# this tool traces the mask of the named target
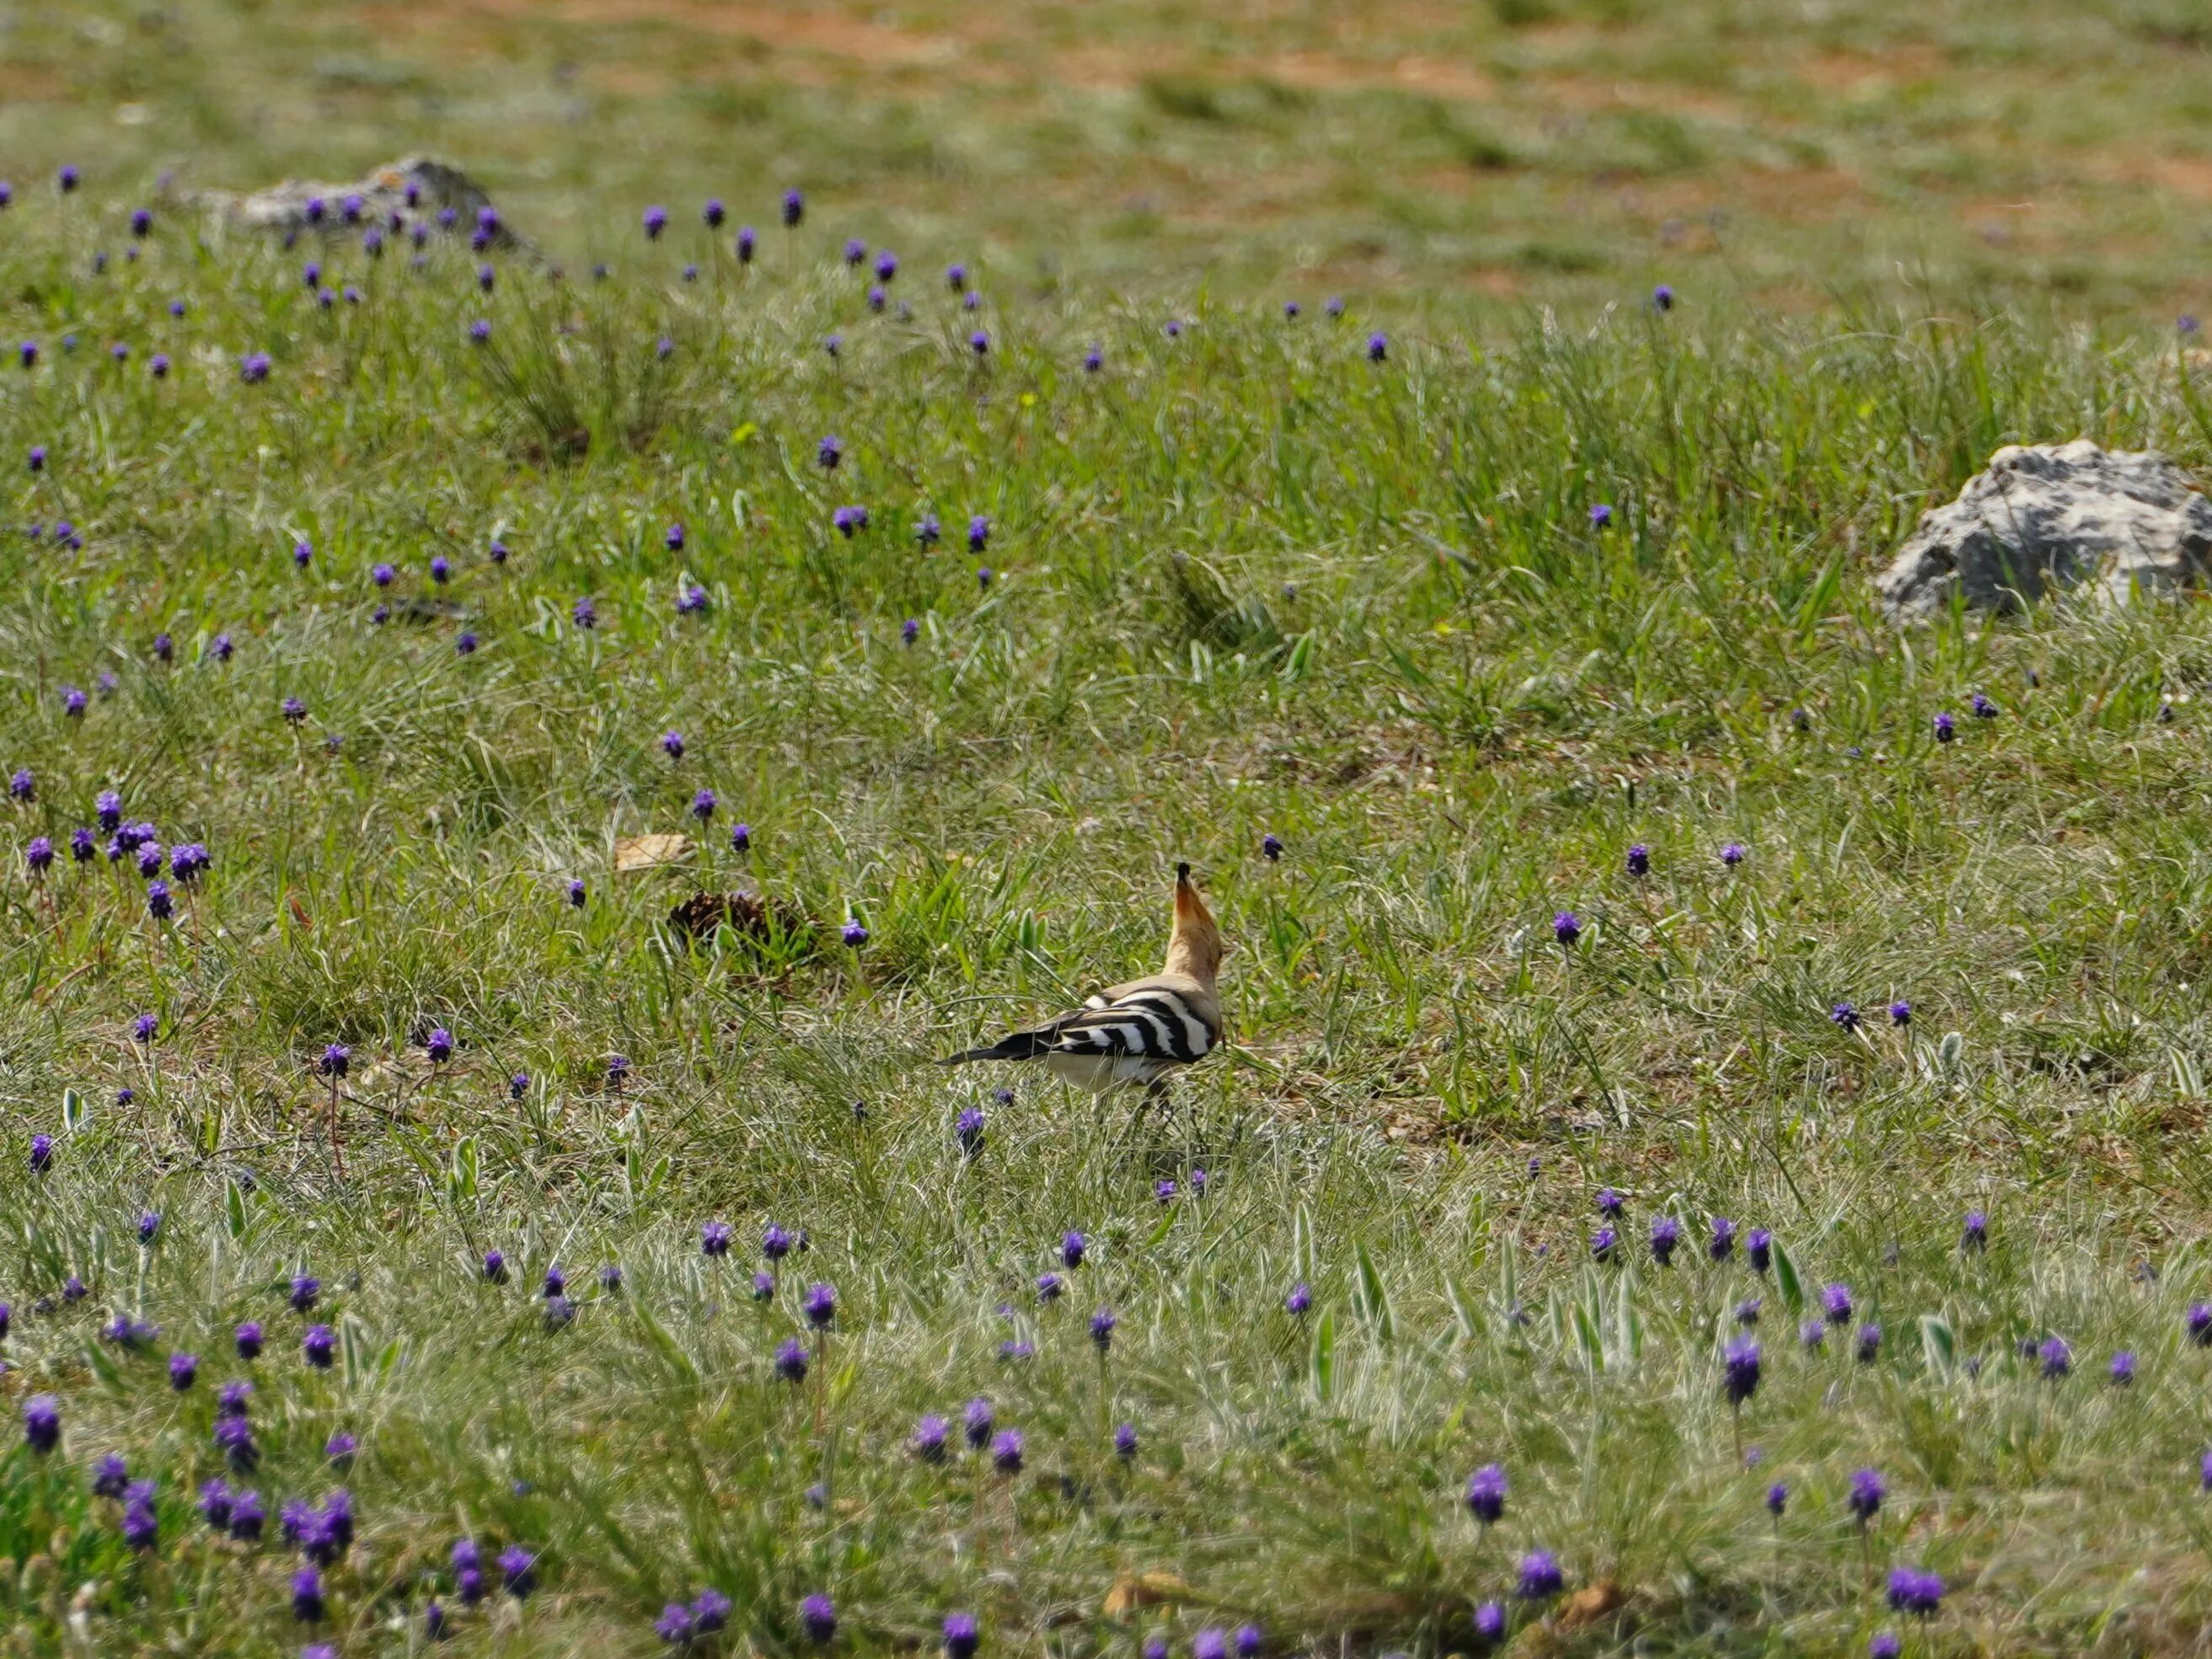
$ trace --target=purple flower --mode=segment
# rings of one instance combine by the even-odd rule
[[[980,1450],[989,1442],[994,1424],[994,1413],[988,1400],[979,1397],[970,1401],[963,1411],[963,1433],[971,1449]]]
[[[227,1529],[233,1514],[234,1498],[228,1484],[220,1477],[213,1477],[202,1483],[197,1501],[197,1507],[204,1522],[212,1528],[219,1532]]]
[[[1506,1632],[1507,1619],[1505,1609],[1501,1602],[1492,1600],[1480,1604],[1474,1613],[1474,1626],[1476,1638],[1486,1646],[1494,1646],[1503,1641]]]
[[[586,902],[586,884],[581,878],[575,878],[568,883],[567,891],[568,902],[572,908],[582,908]]]
[[[848,240],[843,249],[843,259],[846,265],[857,267],[865,260],[867,250],[865,241],[856,237]]]
[[[1940,744],[1948,744],[1954,740],[1955,725],[1953,716],[1947,712],[1939,712],[1934,716],[1933,725],[1936,739]]]
[[[945,1461],[948,1427],[945,1419],[933,1414],[924,1416],[916,1425],[910,1443],[915,1455],[923,1462],[933,1464]]]
[[[1388,337],[1383,332],[1377,331],[1370,335],[1366,346],[1368,360],[1376,363],[1385,361],[1388,354]]]
[[[1917,1570],[1909,1566],[1900,1566],[1892,1571],[1887,1583],[1887,1600],[1892,1610],[1927,1617],[1938,1611],[1945,1589],[1942,1579],[1936,1573]]]
[[[720,1220],[710,1220],[703,1224],[702,1231],[702,1252],[708,1257],[719,1258],[727,1255],[732,1238],[732,1230],[727,1224]]]
[[[1911,1016],[1911,1006],[1909,1001],[1899,1000],[1890,1004],[1887,1011],[1893,1027],[1901,1029],[1908,1027]]]
[[[1205,1628],[1197,1632],[1193,1642],[1193,1659],[1228,1659],[1228,1645],[1226,1633],[1218,1628]]]
[[[1090,1334],[1095,1346],[1103,1353],[1110,1347],[1114,1333],[1118,1322],[1117,1316],[1109,1308],[1100,1307],[1093,1315],[1090,1322]]]
[[[131,1483],[126,1462],[121,1456],[109,1453],[98,1460],[94,1466],[91,1490],[95,1496],[119,1500]]]
[[[1747,1259],[1754,1272],[1763,1274],[1768,1271],[1771,1265],[1772,1237],[1770,1231],[1763,1228],[1753,1228],[1747,1236]]]
[[[828,1595],[817,1593],[805,1596],[799,1604],[799,1620],[802,1631],[808,1639],[820,1645],[826,1645],[834,1639],[837,1622],[833,1603]],[[798,195],[794,191],[787,202]]]
[[[1064,1265],[1072,1270],[1083,1265],[1088,1248],[1088,1242],[1083,1233],[1071,1230],[1064,1234],[1060,1248],[1060,1255]]]
[[[1737,1304],[1734,1311],[1734,1317],[1738,1324],[1746,1328],[1755,1326],[1759,1321],[1763,1305],[1761,1298],[1753,1297],[1747,1299]]]
[[[1646,844],[1638,843],[1631,846],[1626,854],[1626,870],[1631,876],[1640,877],[1648,874],[1650,867],[1650,851]]]
[[[249,1321],[241,1323],[235,1328],[234,1340],[236,1352],[241,1359],[250,1361],[258,1358],[263,1350],[264,1334],[261,1325],[257,1322]]]
[[[1024,1441],[1021,1431],[1010,1428],[999,1432],[991,1442],[991,1454],[994,1468],[1000,1474],[1012,1475],[1019,1473],[1024,1462]]]
[[[870,936],[869,929],[857,918],[848,918],[841,930],[841,936],[844,944],[850,948],[857,949],[866,943]]]
[[[1048,1272],[1036,1278],[1035,1287],[1038,1298],[1044,1303],[1052,1303],[1058,1299],[1065,1289],[1065,1282],[1058,1273]]]
[[[167,353],[156,352],[149,359],[148,370],[152,378],[158,380],[166,379],[171,367],[171,360]]]
[[[1861,1018],[1854,1005],[1845,1000],[1832,1006],[1830,1015],[1832,1022],[1846,1033],[1856,1032],[1860,1025]]]
[[[504,1285],[509,1277],[503,1254],[495,1249],[485,1253],[482,1264],[482,1276],[486,1281],[495,1285]]]
[[[980,553],[986,550],[990,538],[992,525],[988,517],[978,515],[972,518],[968,531],[968,544],[971,552]]]
[[[265,1510],[258,1492],[249,1490],[237,1493],[231,1501],[228,1526],[232,1537],[246,1541],[257,1541],[262,1537],[266,1518]]]
[[[1486,1528],[1498,1522],[1504,1514],[1510,1484],[1501,1465],[1491,1463],[1478,1468],[1468,1479],[1463,1501],[1479,1523]]]
[[[1600,1263],[1611,1261],[1618,1242],[1618,1234],[1613,1227],[1607,1225],[1598,1228],[1592,1236],[1589,1247],[1592,1258]]]
[[[52,840],[44,835],[32,837],[26,846],[25,852],[26,863],[33,872],[42,872],[52,864],[56,854]]]
[[[909,618],[902,623],[901,636],[903,643],[910,647],[917,641],[921,629],[918,619]]]
[[[70,718],[82,718],[88,703],[87,694],[75,685],[64,684],[59,690],[65,715]]]
[[[598,617],[595,603],[589,596],[578,599],[572,608],[573,620],[578,628],[588,630],[596,628]]]
[[[744,226],[739,228],[735,239],[735,250],[737,257],[741,264],[750,264],[754,257],[757,243],[757,234],[751,226]]]
[[[477,635],[473,631],[464,631],[456,637],[455,648],[458,654],[465,656],[473,653],[477,648],[480,642]]]
[[[672,1646],[689,1646],[696,1636],[696,1625],[690,1609],[682,1603],[672,1602],[665,1605],[653,1628],[664,1642]]]
[[[215,1443],[234,1470],[242,1474],[250,1472],[259,1461],[259,1450],[254,1441],[250,1422],[243,1415],[219,1417],[213,1431]]]
[[[172,916],[173,908],[171,890],[165,882],[155,880],[149,883],[146,891],[147,906],[149,915],[156,921],[167,921]]]
[[[969,272],[964,264],[955,263],[946,268],[945,277],[947,286],[956,293],[962,292],[967,285]]]
[[[671,760],[681,760],[685,751],[685,741],[680,732],[672,729],[664,732],[659,741],[659,746]]]
[[[825,353],[834,359],[839,356],[843,342],[842,333],[833,332],[824,337],[823,343]]]
[[[1601,531],[1608,527],[1613,519],[1613,509],[1609,504],[1598,503],[1591,506],[1588,511],[1589,522],[1594,530]]]
[[[1113,1439],[1116,1455],[1125,1462],[1134,1459],[1139,1449],[1139,1437],[1134,1424],[1125,1422],[1116,1426]]]
[[[836,1298],[834,1287],[826,1283],[817,1283],[809,1287],[802,1299],[802,1309],[811,1326],[818,1330],[827,1330],[834,1322],[836,1308]]]
[[[702,1635],[714,1633],[724,1628],[733,1608],[731,1599],[715,1589],[709,1587],[702,1589],[693,1603],[690,1610],[696,1630]]]
[[[1725,1262],[1731,1255],[1737,1231],[1736,1224],[1727,1217],[1713,1216],[1711,1222],[1711,1234],[1708,1248],[1710,1258],[1716,1262]]]
[[[240,362],[240,374],[241,380],[247,384],[258,384],[266,380],[272,367],[272,360],[267,353],[256,352],[246,354]]]
[[[53,1162],[53,1144],[51,1137],[43,1133],[33,1135],[30,1152],[30,1168],[34,1174],[44,1175],[52,1169]]]
[[[1653,1218],[1650,1228],[1650,1248],[1655,1262],[1662,1267],[1668,1265],[1680,1237],[1680,1224],[1673,1217],[1662,1215]]]
[[[318,1369],[329,1369],[333,1363],[336,1346],[335,1332],[329,1325],[318,1324],[310,1328],[303,1338],[302,1354],[309,1364]]]
[[[1083,360],[1083,366],[1086,373],[1097,374],[1103,368],[1103,353],[1100,348],[1094,345],[1087,350]]]
[[[319,1571],[313,1566],[301,1568],[293,1577],[291,1591],[293,1614],[296,1621],[305,1623],[320,1622],[325,1617],[326,1610]]]
[[[1572,947],[1581,936],[1582,926],[1577,915],[1571,911],[1561,911],[1555,915],[1553,924],[1555,938],[1562,947]]]
[[[1312,1295],[1309,1285],[1302,1281],[1294,1285],[1284,1301],[1285,1310],[1294,1316],[1302,1316],[1310,1309]]]
[[[866,527],[869,522],[868,509],[864,506],[850,505],[839,507],[833,512],[833,526],[846,539],[851,539],[859,531]]]
[[[1984,1212],[1970,1211],[1965,1218],[1961,1237],[1961,1250],[1972,1252],[1986,1251],[1988,1238],[1988,1221]],[[2199,1305],[2190,1310],[2191,1329],[2201,1346],[2212,1343],[2212,1310]],[[2200,1327],[2198,1316],[2201,1312],[2204,1316]]]
[[[1663,313],[1672,310],[1675,299],[1674,291],[1668,284],[1661,283],[1653,289],[1651,301],[1655,310]]]
[[[197,1376],[198,1360],[196,1355],[183,1351],[171,1354],[168,1362],[168,1373],[170,1386],[174,1392],[186,1392],[193,1387]]]
[[[1778,1519],[1785,1512],[1789,1497],[1789,1490],[1785,1483],[1777,1482],[1769,1487],[1765,1498],[1765,1504],[1771,1514]]]
[[[719,803],[718,797],[711,788],[702,787],[695,793],[690,810],[691,814],[703,823],[712,819]]]
[[[2137,1363],[2136,1355],[2130,1351],[2121,1351],[2114,1354],[2110,1363],[2109,1375],[2111,1382],[2117,1386],[2125,1387],[2132,1384],[2135,1380]]]
[[[218,632],[210,641],[210,651],[219,662],[228,662],[235,648],[228,633]]]
[[[695,582],[687,582],[679,594],[676,606],[678,615],[694,614],[708,608],[709,599],[706,589]]]
[[[88,829],[80,827],[71,833],[70,843],[73,858],[79,863],[89,862],[94,856],[94,838]]]
[[[325,1453],[325,1459],[342,1469],[349,1467],[359,1446],[355,1436],[342,1431],[333,1433],[326,1441]],[[350,1513],[349,1510],[347,1518],[349,1532],[350,1528]]]
[[[980,1152],[984,1141],[986,1118],[981,1109],[971,1105],[963,1109],[957,1115],[955,1125],[956,1133],[963,1152],[967,1157],[973,1158]]]
[[[425,1045],[428,1056],[434,1064],[441,1064],[451,1059],[453,1049],[453,1039],[450,1031],[441,1027],[432,1029],[426,1039]]]
[[[797,1241],[793,1235],[774,1222],[769,1222],[764,1228],[761,1251],[765,1258],[771,1262],[778,1262],[789,1253]]]
[[[1730,842],[1723,845],[1720,852],[1720,858],[1724,866],[1731,869],[1740,865],[1747,856],[1746,848],[1739,842]]]
[[[1871,1364],[1878,1358],[1883,1334],[1881,1327],[1877,1323],[1870,1322],[1860,1326],[1856,1338],[1856,1356],[1859,1364]]]
[[[1807,1320],[1800,1328],[1799,1334],[1801,1343],[1808,1352],[1820,1348],[1824,1345],[1826,1326],[1820,1320]]]
[[[536,1556],[518,1545],[512,1544],[498,1556],[497,1564],[502,1577],[503,1586],[509,1595],[518,1600],[526,1599],[536,1589],[535,1576]]]
[[[2071,1347],[2061,1338],[2055,1335],[2046,1338],[2037,1351],[2041,1376],[2046,1382],[2063,1379],[2071,1370]]]
[[[708,198],[702,209],[702,220],[710,229],[718,229],[726,221],[726,210],[724,203],[718,198]]]
[[[1822,1304],[1826,1320],[1830,1324],[1841,1325],[1850,1322],[1853,1316],[1854,1305],[1850,1286],[1836,1282],[1826,1286],[1822,1293]]]
[[[969,344],[975,356],[979,359],[987,356],[990,348],[990,338],[988,331],[979,329],[971,333],[969,338]]]
[[[1887,1494],[1886,1484],[1877,1472],[1870,1468],[1863,1468],[1851,1474],[1846,1505],[1863,1528],[1878,1510]]]
[[[664,536],[664,544],[669,551],[682,551],[686,545],[687,535],[686,526],[681,521],[672,521],[667,527]]]
[[[657,240],[665,228],[668,217],[665,209],[657,204],[647,207],[642,216],[642,226],[649,240]]]
[[[809,1355],[805,1345],[796,1337],[787,1340],[777,1348],[775,1358],[775,1369],[783,1380],[796,1384],[804,1382],[809,1369]]]
[[[1518,1564],[1517,1594],[1522,1600],[1534,1601],[1547,1600],[1559,1594],[1564,1588],[1564,1574],[1555,1557],[1548,1552],[1539,1550],[1522,1557]]]
[[[974,1659],[980,1645],[980,1628],[975,1615],[965,1613],[954,1613],[946,1616],[942,1624],[943,1642],[946,1659]]]
[[[733,852],[741,854],[749,851],[751,839],[750,826],[742,821],[732,825],[731,835],[731,842]]]
[[[1899,1659],[1903,1650],[1901,1639],[1893,1632],[1878,1632],[1869,1639],[1868,1648],[1869,1659]]]

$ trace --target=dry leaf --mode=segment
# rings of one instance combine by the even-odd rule
[[[1164,1571],[1136,1574],[1124,1574],[1116,1579],[1103,1600],[1101,1609],[1106,1618],[1121,1618],[1139,1608],[1182,1600],[1190,1595],[1189,1586],[1177,1576]]]
[[[1626,1601],[1620,1584],[1610,1579],[1603,1579],[1585,1587],[1565,1599],[1558,1620],[1563,1629],[1579,1629],[1596,1623],[1618,1611]]]
[[[308,913],[296,894],[287,894],[287,899],[290,913],[301,931],[309,933],[313,931],[313,925]]]
[[[688,856],[694,848],[690,837],[680,834],[648,834],[616,841],[614,868],[618,873],[650,868],[678,861]]]

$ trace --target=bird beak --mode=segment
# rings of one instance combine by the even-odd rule
[[[1203,922],[1210,925],[1212,920],[1190,878],[1190,866],[1187,862],[1177,865],[1177,879],[1175,892],[1175,916],[1178,924]]]

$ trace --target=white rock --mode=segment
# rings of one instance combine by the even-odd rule
[[[2104,603],[2124,602],[2136,594],[2193,586],[2212,565],[2212,502],[2193,490],[2185,474],[2163,455],[2142,452],[2109,452],[2081,438],[2063,445],[2006,447],[1964,487],[1954,502],[1924,512],[1916,531],[1875,582],[1887,614],[1896,621],[1927,618],[1946,609],[1957,591],[1969,608],[2012,610],[2053,592],[2086,587]]]

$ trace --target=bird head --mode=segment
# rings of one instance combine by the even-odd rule
[[[1186,862],[1177,865],[1173,926],[1168,955],[1169,969],[1186,972],[1204,981],[1212,981],[1227,950],[1215,921],[1191,880],[1189,865]]]

